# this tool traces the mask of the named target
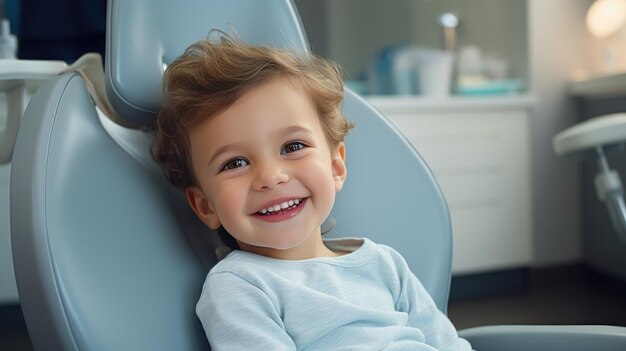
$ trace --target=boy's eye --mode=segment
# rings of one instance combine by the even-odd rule
[[[306,147],[306,145],[300,142],[291,142],[287,144],[281,149],[281,155],[282,155],[294,152],[302,149]]]
[[[233,159],[228,161],[222,166],[221,171],[224,171],[238,168],[246,166],[249,164],[247,160],[239,158],[235,159]]]

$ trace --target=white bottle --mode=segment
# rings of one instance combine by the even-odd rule
[[[11,34],[10,29],[10,24],[8,19],[2,19],[0,27],[0,59],[16,59],[17,45],[17,40],[15,36]]]

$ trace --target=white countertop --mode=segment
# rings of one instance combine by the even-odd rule
[[[447,112],[454,111],[483,110],[524,109],[531,109],[535,103],[535,99],[532,95],[524,94],[518,94],[514,95],[482,96],[462,96],[434,97],[398,95],[393,96],[377,95],[364,96],[373,105],[387,113],[418,111],[443,111]]]
[[[569,86],[569,91],[572,95],[579,96],[605,96],[622,94],[626,94],[626,73],[618,73],[610,75],[600,76],[580,81],[572,81]]]

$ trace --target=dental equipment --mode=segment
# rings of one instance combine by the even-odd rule
[[[626,207],[623,196],[623,187],[618,172],[610,167],[605,153],[617,150],[624,151],[626,144],[626,113],[618,113],[596,117],[568,128],[557,134],[553,139],[553,147],[556,154],[577,159],[584,159],[595,158],[598,165],[598,171],[594,180],[596,192],[598,199],[606,204],[612,224],[622,241],[626,245]]]
[[[459,24],[459,18],[454,14],[450,12],[447,12],[442,14],[439,18],[439,23],[443,30],[443,46],[445,50],[450,51],[454,51],[456,47],[456,29]]]

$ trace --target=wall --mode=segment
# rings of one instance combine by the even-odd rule
[[[347,0],[339,1],[327,0],[329,19],[329,29],[327,36],[329,55],[343,66],[349,74],[348,79],[357,79],[360,73],[366,70],[370,61],[380,49],[392,45],[411,42],[413,38],[411,27],[412,0],[381,1],[377,0]]]
[[[298,12],[312,51],[319,55],[328,56],[328,45],[326,39],[328,31],[328,21],[326,1],[321,0],[317,1],[303,0],[293,0]]]
[[[581,73],[579,78],[591,77],[605,75],[618,72],[622,73],[626,71],[626,44],[626,25],[616,33],[606,38],[598,38],[588,35],[587,49],[584,57],[586,61],[586,69]],[[611,54],[612,62],[608,63],[606,59],[607,54]],[[590,5],[593,1],[585,1]]]
[[[591,64],[590,36],[585,27],[585,14],[592,0],[528,0],[529,56],[530,80],[532,93],[537,100],[532,127],[534,197],[535,241],[534,246],[536,266],[545,266],[576,261],[582,258],[581,245],[581,228],[579,206],[579,179],[578,164],[573,161],[556,157],[552,149],[551,140],[556,133],[576,123],[576,112],[573,102],[567,93],[567,86],[574,72],[586,70]]]
[[[347,79],[356,79],[360,73],[367,69],[369,61],[379,49],[391,45],[412,41],[410,19],[413,0],[396,0],[389,2],[374,0],[318,0],[314,1],[306,0],[294,0],[296,4],[313,52],[329,57],[340,63],[348,75]]]

